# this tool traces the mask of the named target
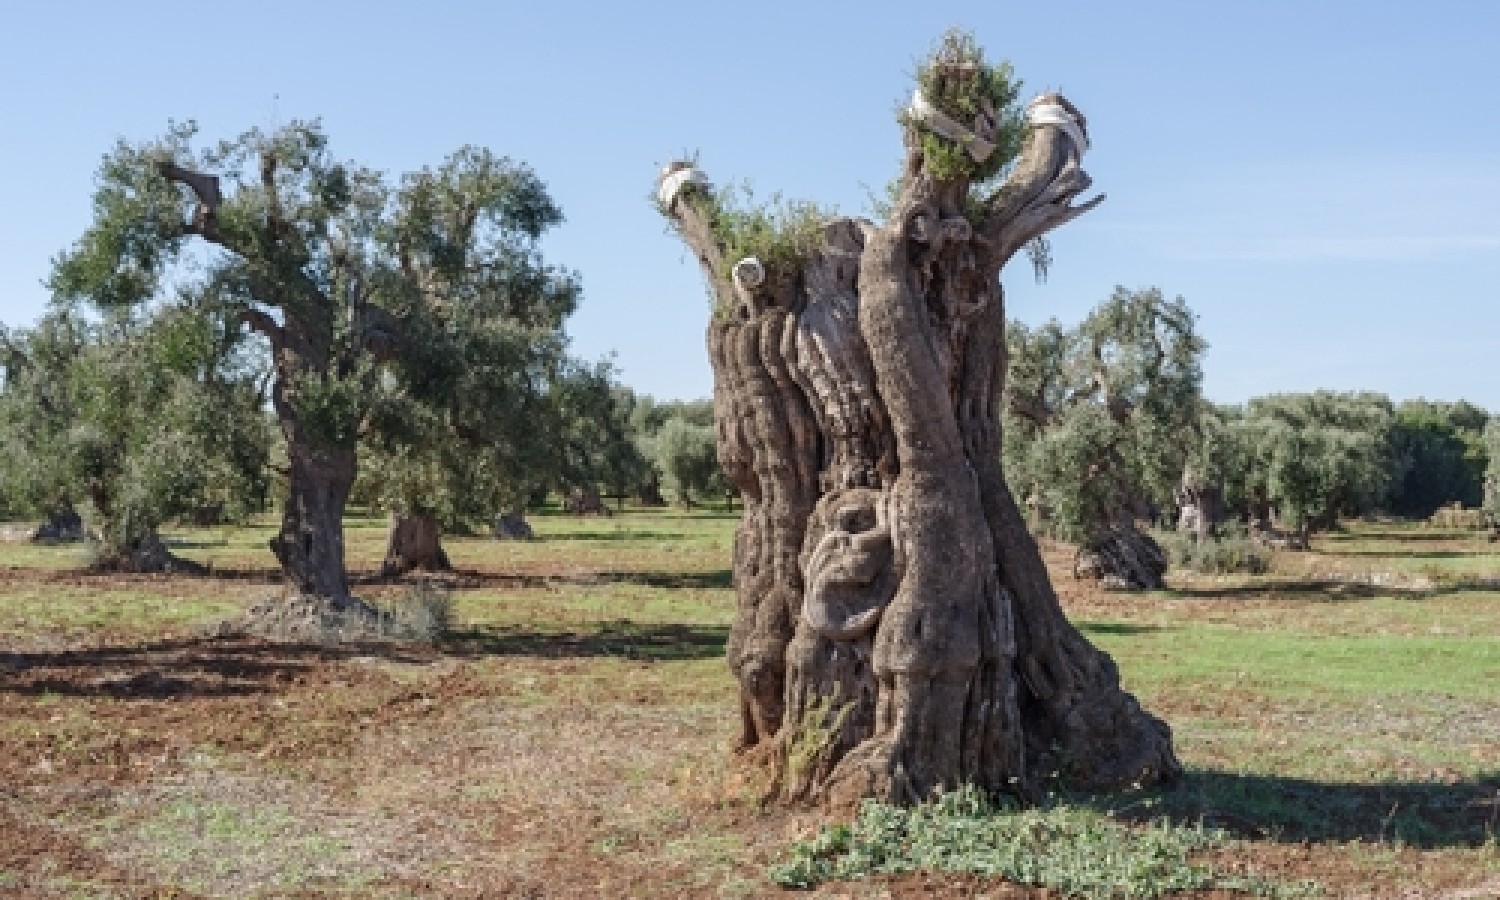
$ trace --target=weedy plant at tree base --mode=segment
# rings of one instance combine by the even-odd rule
[[[1318,896],[1319,888],[1313,883],[1279,884],[1258,877],[1229,875],[1191,857],[1223,845],[1228,837],[1215,829],[1164,824],[1132,829],[1091,810],[1061,806],[1021,809],[1010,803],[992,803],[977,789],[966,787],[919,806],[904,809],[868,800],[852,824],[824,827],[816,837],[793,845],[786,860],[770,868],[770,879],[784,887],[809,888],[822,882],[918,871],[977,874],[1060,891],[1064,896],[1086,898],[1154,898],[1185,890],[1231,889],[1269,897]]]

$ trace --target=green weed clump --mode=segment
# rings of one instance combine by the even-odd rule
[[[770,868],[770,879],[783,887],[808,888],[822,882],[917,871],[971,873],[1059,891],[1065,896],[1087,898],[1155,898],[1178,891],[1220,889],[1245,891],[1262,896],[1308,896],[1317,890],[1311,885],[1280,885],[1258,878],[1220,874],[1210,865],[1192,861],[1192,855],[1222,845],[1226,835],[1213,829],[1162,824],[1132,829],[1093,810],[1061,806],[1027,809],[990,801],[978,789],[967,787],[911,809],[867,801],[852,824],[823,828],[816,837],[793,845],[785,861]]]
[[[787,200],[778,192],[765,201],[758,200],[750,184],[728,186],[712,193],[698,191],[692,196],[709,217],[710,226],[724,248],[725,269],[722,275],[729,277],[731,267],[740,260],[752,256],[758,258],[768,273],[791,273],[800,269],[813,250],[822,244],[824,227],[837,213],[813,202]]]
[[[918,70],[916,80],[924,96],[952,119],[968,128],[980,114],[990,117],[996,124],[994,153],[977,163],[962,145],[921,128],[920,135],[926,169],[938,180],[965,178],[975,182],[985,182],[1001,174],[1019,154],[1026,127],[1024,111],[1017,103],[1021,85],[1008,62],[988,64],[973,35],[960,30],[953,30],[945,34],[929,58]],[[899,117],[905,126],[915,124],[904,111]]]

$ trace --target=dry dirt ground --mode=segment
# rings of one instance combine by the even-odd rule
[[[730,758],[735,693],[721,658],[733,601],[726,575],[731,516],[585,525],[560,520],[533,546],[454,541],[457,629],[438,646],[300,646],[213,637],[204,627],[274,588],[272,575],[248,550],[258,535],[219,537],[197,549],[220,567],[212,578],[89,576],[37,556],[0,570],[0,896],[36,897],[466,897],[765,896],[779,893],[765,873],[793,839],[811,835],[824,820],[818,811],[760,807],[756,779]],[[1449,627],[1482,642],[1500,632],[1495,595],[1426,596],[1423,614],[1375,609],[1394,598],[1325,585],[1311,598],[1294,581],[1196,582],[1168,597],[1105,595],[1060,576],[1069,611],[1120,658],[1128,683],[1178,728],[1180,753],[1193,773],[1177,796],[1116,800],[1121,819],[1148,818],[1173,804],[1237,835],[1215,862],[1280,879],[1316,878],[1331,896],[1500,897],[1500,857],[1493,838],[1500,794],[1500,680],[1404,700],[1363,682],[1328,697],[1279,682],[1255,663],[1184,670],[1169,659],[1191,652],[1187,642],[1293,631],[1317,636],[1333,614],[1367,626],[1370,639],[1427,639]],[[1059,895],[969,876],[914,875],[821,886],[818,896],[1037,897]],[[354,565],[374,567],[380,532],[350,538]],[[360,593],[377,598],[404,588],[367,579]],[[1058,547],[1050,559],[1062,572],[1067,555]]]

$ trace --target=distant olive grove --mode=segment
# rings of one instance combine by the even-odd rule
[[[1012,323],[1004,460],[1036,531],[1092,548],[1098,564],[1138,585],[1160,577],[1138,571],[1150,548],[1111,549],[1151,540],[1146,526],[1183,527],[1208,539],[1237,528],[1301,536],[1336,525],[1339,517],[1377,513],[1424,519],[1450,503],[1495,512],[1494,460],[1500,459],[1500,428],[1484,409],[1465,401],[1392,400],[1378,393],[1320,391],[1259,396],[1242,405],[1215,404],[1202,395],[1201,358],[1207,346],[1184,299],[1121,288],[1077,325]],[[212,290],[180,295],[146,311],[91,316],[76,302],[59,302],[33,326],[0,330],[0,434],[7,450],[0,462],[0,513],[10,519],[52,520],[80,513],[99,546],[98,565],[136,569],[176,564],[157,533],[168,522],[237,521],[274,508],[288,489],[285,441],[268,406],[269,354]],[[561,354],[557,336],[532,334],[471,351],[487,353],[489,377],[512,380],[466,396],[493,399],[486,430],[456,422],[393,385],[369,414],[350,500],[374,512],[433,520],[441,533],[474,533],[495,518],[574,491],[651,505],[732,502],[734,490],[716,457],[713,402],[662,400],[628,389],[606,364],[585,364]]]
[[[719,432],[734,416],[707,400],[661,400],[629,390],[610,366],[573,357],[564,328],[583,295],[579,275],[542,258],[538,241],[563,215],[529,167],[481,148],[462,147],[436,165],[394,178],[335,157],[319,124],[298,122],[208,145],[189,123],[139,145],[121,141],[102,161],[91,224],[53,263],[50,306],[39,322],[0,330],[0,516],[49,522],[46,535],[89,535],[98,567],[139,572],[189,568],[159,536],[169,524],[238,521],[273,510],[281,519],[268,549],[298,591],[348,607],[341,520],[350,501],[391,517],[387,572],[448,566],[440,535],[477,532],[553,497],[570,497],[576,510],[603,512],[600,497],[658,505],[733,504],[735,486],[719,462]],[[1168,562],[1150,529],[1184,527],[1200,543],[1238,532],[1295,546],[1346,516],[1379,512],[1421,518],[1452,502],[1496,511],[1500,431],[1485,410],[1466,402],[1401,401],[1369,392],[1274,394],[1237,405],[1214,404],[1202,395],[1203,336],[1185,299],[1120,287],[1077,325],[1009,323],[1002,457],[1007,478],[1036,531],[1080,545],[1079,570],[1141,588],[1158,585]]]
[[[1011,376],[1005,415],[1005,462],[1020,500],[1030,508],[1035,530],[1082,545],[1081,565],[1138,588],[1158,585],[1167,557],[1140,528],[1147,523],[1190,531],[1198,541],[1214,540],[1228,530],[1246,533],[1264,542],[1303,547],[1310,533],[1336,527],[1340,517],[1379,514],[1425,519],[1449,503],[1496,512],[1495,472],[1500,456],[1500,429],[1485,410],[1471,403],[1406,400],[1396,404],[1382,393],[1319,391],[1265,395],[1241,405],[1214,404],[1201,394],[1201,358],[1208,345],[1196,332],[1195,318],[1181,297],[1168,302],[1158,289],[1118,290],[1076,326],[1011,324]]]

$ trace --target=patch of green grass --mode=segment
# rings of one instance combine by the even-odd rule
[[[102,581],[100,585],[32,585],[0,589],[0,637],[73,637],[93,635],[100,632],[152,634],[224,617],[240,607],[236,593],[210,589],[186,595],[167,594],[133,588],[116,588]]]
[[[1127,827],[1092,810],[1063,806],[1025,810],[988,801],[978,790],[967,788],[944,795],[934,802],[904,809],[867,801],[852,824],[823,828],[816,837],[793,846],[787,859],[771,868],[771,879],[784,887],[807,888],[822,882],[915,871],[972,873],[1060,891],[1064,896],[1091,898],[1153,898],[1184,890],[1235,889],[1263,896],[1306,896],[1317,891],[1313,884],[1281,885],[1253,876],[1232,876],[1194,858],[1224,843],[1225,834],[1209,829],[1162,823],[1140,828]]]
[[[1173,626],[1121,634],[1119,623],[1080,622],[1080,628],[1116,659],[1131,684],[1148,688],[1169,683],[1193,682],[1253,686],[1257,690],[1282,698],[1444,695],[1481,700],[1495,699],[1494,684],[1500,684],[1500,643],[1493,636],[1419,635],[1341,635],[1241,628],[1232,624],[1204,623],[1188,620]]]

